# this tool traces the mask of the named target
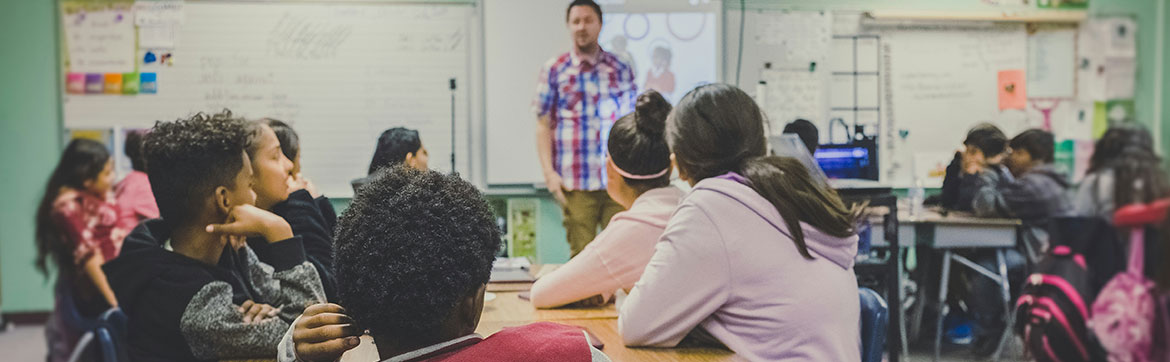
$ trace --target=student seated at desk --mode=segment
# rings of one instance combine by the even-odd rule
[[[1005,154],[1007,138],[999,128],[989,123],[983,123],[971,128],[963,142],[964,149],[956,153],[954,158],[946,169],[940,196],[932,198],[925,203],[934,204],[938,202],[944,209],[973,212],[973,198],[979,188],[985,185],[995,185],[1001,178],[1009,173],[1001,164]]]
[[[274,357],[281,336],[306,305],[325,301],[321,284],[313,265],[306,261],[301,240],[283,218],[255,206],[253,166],[246,150],[249,139],[248,124],[226,112],[213,115],[200,113],[188,119],[156,123],[144,142],[150,181],[162,218],[145,221],[128,236],[120,255],[103,267],[128,319],[128,350],[132,361],[186,361]],[[218,266],[227,244],[244,255],[245,271]],[[266,250],[271,264],[261,263],[244,238],[259,236],[270,242]]]
[[[314,196],[314,200],[326,223],[326,228],[331,235],[336,224],[337,214],[329,199],[317,192],[315,185],[310,181],[302,176],[301,150],[299,142],[299,136],[296,131],[287,124],[276,119],[266,118],[260,121],[271,127],[280,144],[281,152],[293,163],[290,172],[290,191],[304,189]]]
[[[1117,208],[1133,202],[1147,203],[1170,195],[1170,191],[1165,172],[1161,166],[1162,160],[1155,152],[1153,139],[1149,131],[1137,124],[1123,123],[1109,128],[1095,146],[1093,154],[1090,158],[1088,172],[1081,181],[1072,202],[1075,216],[1097,216],[1111,222]]]
[[[819,132],[816,126],[810,121],[803,119],[798,119],[784,126],[783,133],[786,134],[796,134],[805,145],[810,155],[815,155],[816,152],[819,146]]]
[[[973,208],[976,216],[985,217],[1018,218],[1031,225],[1042,226],[1047,219],[1068,214],[1072,209],[1065,195],[1069,185],[1068,177],[1054,165],[1054,136],[1049,132],[1037,129],[1023,131],[1009,142],[1010,151],[1006,164],[1012,176],[996,184],[984,184],[976,193],[973,200]]]
[[[363,187],[338,222],[336,256],[339,292],[344,309],[334,303],[309,307],[280,342],[279,361],[336,361],[345,351],[358,346],[363,329],[372,336],[381,359],[385,361],[589,361],[609,361],[606,356],[590,346],[585,333],[580,328],[550,323],[537,323],[503,330],[485,338],[475,333],[484,307],[484,295],[495,256],[501,245],[500,234],[486,200],[474,186],[453,174],[448,175],[399,166],[378,173]]]
[[[638,280],[654,252],[655,246],[684,192],[670,184],[671,170],[670,152],[663,135],[666,118],[671,109],[670,103],[656,91],[649,90],[638,97],[635,112],[619,119],[612,128],[608,142],[607,193],[627,210],[616,214],[605,229],[576,256],[563,266],[539,279],[531,289],[531,303],[538,308],[556,307],[590,298],[595,302],[606,302],[617,289],[630,290]]]
[[[401,127],[396,127],[384,131],[377,140],[377,144],[368,171],[368,176],[350,181],[356,192],[363,185],[378,171],[401,164],[418,169],[423,170],[428,168],[429,155],[427,149],[423,146],[418,131]]]
[[[668,118],[667,138],[681,177],[694,185],[669,222],[650,263],[619,311],[619,330],[626,346],[676,347],[688,334],[713,337],[747,360],[860,361],[858,288],[853,268],[858,242],[854,227],[859,211],[847,209],[834,191],[816,183],[799,160],[767,155],[762,113],[750,96],[737,88],[722,83],[698,87],[683,98]]]
[[[279,121],[275,121],[280,131],[270,126],[274,121],[267,119],[249,123],[251,137],[247,150],[251,163],[255,182],[251,185],[257,196],[255,206],[280,216],[289,223],[295,236],[301,237],[307,260],[315,267],[328,300],[336,300],[336,289],[333,275],[332,248],[333,240],[332,231],[337,219],[327,219],[326,214],[333,215],[332,207],[327,199],[318,194],[314,185],[299,174],[298,165],[291,160],[299,160],[298,154],[290,157],[286,148],[294,152],[299,151],[296,136],[288,126]],[[247,262],[245,253],[228,245],[219,263],[222,267],[235,270],[246,275]],[[258,235],[247,239],[249,247],[263,263],[273,264],[269,241]],[[328,211],[322,210],[322,204],[326,205]],[[234,290],[238,295],[244,290]]]
[[[1068,181],[1066,175],[1054,166],[1054,136],[1050,133],[1036,128],[1022,132],[1011,140],[1009,154],[1005,163],[1012,174],[996,184],[983,184],[974,197],[973,208],[977,217],[1021,218],[1027,231],[1022,234],[1025,249],[1034,261],[1048,249],[1047,225],[1050,218],[1068,215],[1072,211],[1067,197]],[[973,271],[967,271],[970,283],[967,304],[977,324],[976,353],[985,356],[994,352],[1004,328],[1002,298],[999,284]],[[1023,269],[1025,262],[1023,255],[1016,249],[1005,250],[1005,264],[1008,270],[1009,290],[1015,292],[1024,278]],[[993,250],[981,250],[964,253],[987,270],[997,270],[996,257]]]
[[[56,268],[55,302],[52,315],[46,325],[46,337],[49,348],[49,361],[66,361],[78,340],[85,331],[76,323],[69,323],[68,314],[77,313],[85,320],[92,321],[109,308],[118,306],[118,301],[101,266],[118,255],[124,238],[129,231],[119,221],[119,208],[112,198],[110,192],[114,177],[112,158],[104,145],[90,139],[74,139],[67,146],[49,179],[36,214],[35,240],[37,249],[36,267],[48,278],[51,266]]]

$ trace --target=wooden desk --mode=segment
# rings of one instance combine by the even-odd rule
[[[936,249],[973,248],[1006,248],[1015,247],[1017,240],[1017,230],[1023,224],[1019,219],[979,218],[969,213],[949,212],[945,216],[934,210],[925,210],[919,215],[911,217],[908,212],[899,212],[898,219],[900,225],[898,229],[899,243],[903,248],[915,245],[929,246]],[[873,238],[871,246],[876,247],[887,247],[888,243],[883,238]],[[880,222],[872,222],[873,235],[882,235],[883,228]],[[918,231],[923,231],[932,227],[933,237],[925,238],[918,238]]]
[[[580,319],[558,320],[554,322],[583,327],[601,340],[604,345],[602,349],[613,361],[746,361],[727,350],[711,348],[632,348],[624,346],[618,331],[617,318],[605,318],[601,319]],[[488,335],[504,328],[518,326],[531,323],[528,321],[490,322],[481,321],[477,333],[484,335]]]
[[[539,309],[534,308],[530,302],[519,298],[520,292],[495,292],[496,299],[490,302],[485,301],[483,314],[481,318],[481,325],[486,322],[523,322],[592,319],[616,319],[618,315],[616,308],[612,302],[602,307],[592,308],[573,308]]]
[[[563,324],[583,327],[600,339],[604,345],[603,351],[614,361],[744,361],[731,351],[713,348],[632,348],[624,346],[618,330],[617,320],[618,312],[612,303],[601,307],[585,308],[535,309],[528,300],[519,299],[520,292],[493,292],[496,296],[495,300],[485,302],[481,320],[476,332],[486,337],[507,327],[513,327],[541,321],[550,321]],[[347,362],[370,362],[379,360],[376,349],[370,336],[363,336],[361,345],[345,354],[340,361]]]
[[[942,267],[939,284],[938,305],[945,307],[949,285],[952,262],[956,262],[996,282],[1000,287],[1000,295],[1004,308],[1005,329],[993,357],[997,361],[1004,345],[1011,334],[1010,326],[1015,318],[1010,299],[1010,285],[1008,280],[1005,250],[1016,247],[1022,221],[1017,219],[979,218],[969,213],[952,211],[945,214],[929,209],[913,217],[907,212],[898,212],[898,243],[902,248],[916,245],[925,246],[942,251]],[[995,270],[990,270],[960,255],[954,253],[954,249],[971,248],[995,249],[996,265]],[[934,361],[938,361],[940,357],[943,322],[946,307],[938,309],[936,317],[934,349]],[[884,231],[881,222],[871,222],[873,231],[870,235],[883,235]],[[871,246],[876,247],[888,247],[889,243],[881,238],[871,238]],[[881,210],[872,210],[871,215],[876,216],[884,215]],[[918,238],[918,232],[928,233],[929,237]]]

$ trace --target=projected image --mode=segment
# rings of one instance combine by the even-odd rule
[[[672,103],[676,103],[688,91],[698,86],[716,81],[716,26],[714,13],[702,12],[675,12],[671,13],[606,13],[599,41],[604,49],[616,55],[633,68],[639,90],[653,89],[661,93]]]

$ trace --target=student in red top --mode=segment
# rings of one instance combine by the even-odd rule
[[[37,266],[47,277],[50,260],[58,269],[54,313],[47,325],[50,350],[49,361],[65,360],[82,332],[81,321],[68,321],[61,317],[78,312],[83,319],[93,319],[109,308],[119,305],[100,266],[117,256],[123,239],[129,231],[118,224],[119,209],[113,201],[111,190],[114,179],[112,160],[106,147],[98,142],[86,139],[75,139],[69,143],[50,178],[36,215]]]
[[[398,166],[388,172],[378,173],[365,185],[339,220],[335,247],[337,284],[342,307],[335,304],[321,304],[309,307],[287,332],[279,347],[278,361],[335,361],[347,350],[358,346],[360,332],[367,329],[374,340],[379,358],[387,361],[609,361],[606,356],[589,345],[585,332],[579,328],[551,323],[538,323],[504,330],[485,338],[475,333],[483,308],[485,290],[495,256],[501,245],[500,235],[487,202],[476,187],[456,176]]]

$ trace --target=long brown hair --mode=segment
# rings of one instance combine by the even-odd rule
[[[815,181],[802,163],[792,158],[766,155],[766,143],[763,114],[752,98],[738,88],[723,84],[710,84],[692,90],[679,103],[668,118],[667,139],[681,172],[691,179],[697,181],[731,172],[738,173],[747,179],[750,187],[771,203],[783,218],[801,255],[808,259],[813,259],[806,246],[800,222],[804,222],[829,235],[840,237],[855,235],[856,220],[860,213],[860,208],[848,209],[835,191]]]
[[[1113,194],[1115,208],[1134,203],[1147,203],[1167,196],[1170,192],[1170,187],[1161,165],[1162,161],[1155,151],[1153,138],[1147,129],[1135,123],[1123,123],[1110,127],[1094,147],[1094,152],[1090,158],[1088,172],[1094,173],[1111,169],[1114,173],[1114,187]]]
[[[62,273],[67,273],[74,268],[65,267],[72,265],[72,254],[61,228],[54,220],[52,215],[53,205],[63,188],[84,189],[86,181],[95,179],[103,170],[110,156],[109,152],[104,145],[96,141],[85,139],[74,139],[68,144],[48,181],[36,213],[35,239],[37,248],[36,268],[48,277],[48,262],[50,257]]]

